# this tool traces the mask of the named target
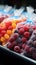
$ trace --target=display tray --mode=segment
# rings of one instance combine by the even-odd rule
[[[6,48],[0,45],[0,53],[2,53],[7,55],[11,57],[12,59],[12,57],[16,57],[20,59],[23,59],[23,61],[26,60],[24,61],[28,63],[35,64],[36,65],[36,60],[34,60],[25,56],[24,54],[24,56],[17,53],[8,49],[9,48]],[[18,61],[19,61],[19,60],[18,59]]]

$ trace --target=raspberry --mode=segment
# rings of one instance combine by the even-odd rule
[[[2,29],[1,34],[5,35],[3,34],[6,34],[6,32],[7,31],[3,30]]]
[[[7,48],[12,49],[12,44],[9,42],[8,41]]]
[[[21,43],[21,38],[17,38],[16,42],[17,40],[17,43]]]
[[[36,30],[36,26],[32,26],[33,29]]]
[[[18,33],[14,33],[13,37],[16,39],[20,36],[19,35]]]
[[[25,26],[24,25],[24,30],[27,31],[29,31],[29,27]]]
[[[35,51],[33,47],[32,46],[29,50],[30,55],[31,54]]]
[[[24,35],[24,36],[28,38],[30,35],[30,33],[29,32],[25,32]]]
[[[27,44],[25,48],[26,52],[29,52],[30,47],[29,47]]]
[[[4,35],[0,34],[0,38]]]
[[[20,34],[23,34],[24,33],[24,29],[22,28],[20,28],[19,31]]]
[[[11,22],[7,22],[5,23],[7,28],[12,24]]]
[[[20,52],[20,47],[19,46],[15,46],[14,49],[15,52]]]
[[[15,40],[14,37],[12,37],[9,39],[9,43],[10,41],[11,43]]]
[[[2,31],[2,27],[0,27],[0,33]]]
[[[12,44],[12,48],[18,44],[16,43],[18,42],[14,41],[10,44]]]
[[[33,32],[33,29],[29,29],[30,34],[34,33]]]
[[[22,44],[22,48],[25,49],[26,44]]]
[[[28,40],[24,37],[20,40],[22,40],[22,42],[26,42]]]
[[[13,28],[14,27],[10,26],[9,25],[8,30],[12,30]]]
[[[36,47],[36,41],[34,41],[33,45]]]

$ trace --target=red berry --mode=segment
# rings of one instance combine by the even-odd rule
[[[14,49],[15,52],[20,52],[20,47],[19,46],[15,46]]]
[[[11,43],[14,41],[14,37],[12,37],[9,39],[9,43],[10,41]]]
[[[11,30],[14,28],[11,26],[9,26],[8,29]]]
[[[30,35],[30,33],[29,32],[25,32],[24,35],[24,36],[28,38]]]
[[[22,49],[20,49],[20,53],[23,53],[25,51]]]
[[[22,40],[22,42],[26,42],[28,40],[24,37],[20,40]]]
[[[36,41],[34,41],[33,45],[36,47]]]
[[[0,33],[2,31],[2,27],[0,27]]]
[[[29,47],[27,44],[25,48],[26,52],[29,52],[30,47]]]
[[[18,44],[16,43],[18,42],[14,41],[10,44],[12,44],[12,48]]]
[[[26,44],[22,44],[22,48],[25,49]]]
[[[33,29],[36,30],[36,26],[32,26]]]
[[[29,30],[29,27],[25,26],[24,25],[24,30],[27,31]]]
[[[19,35],[18,33],[14,33],[13,37],[16,39],[20,36]]]
[[[12,44],[9,42],[8,41],[7,48],[12,49]]]
[[[3,35],[4,34],[0,34],[0,39]]]
[[[7,26],[5,24],[5,27],[2,27],[2,30],[7,30]]]
[[[4,30],[0,32],[2,33],[0,34],[4,34],[3,35],[7,32]]]
[[[23,28],[23,26],[19,26],[18,29],[18,30],[22,28]]]
[[[22,46],[22,43],[18,43],[18,45],[21,49]]]
[[[11,22],[7,22],[5,23],[7,28],[12,24]]]
[[[33,47],[32,46],[29,50],[30,55],[31,54],[35,51]]]
[[[24,33],[24,29],[22,28],[20,28],[19,31],[20,34],[23,34]]]

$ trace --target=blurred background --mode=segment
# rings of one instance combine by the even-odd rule
[[[13,5],[11,6],[17,5],[17,9],[18,8],[21,6],[26,6],[30,5],[35,8],[36,8],[36,0],[0,0],[0,4],[4,4]]]

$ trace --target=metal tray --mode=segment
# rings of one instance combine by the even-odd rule
[[[0,45],[0,54],[1,52],[12,57],[13,56],[14,58],[14,56],[24,60],[27,62],[32,63],[30,64],[35,64],[36,65],[36,60],[34,60],[25,56],[22,55],[10,50],[7,48]]]

